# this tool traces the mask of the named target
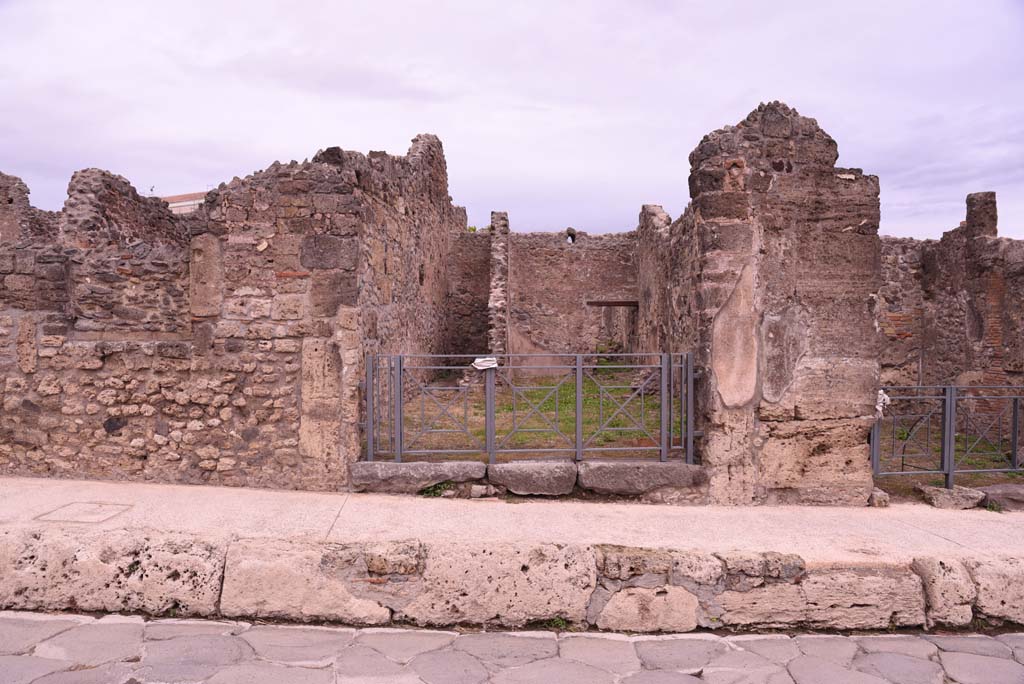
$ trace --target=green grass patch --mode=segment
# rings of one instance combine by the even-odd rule
[[[444,481],[425,488],[418,493],[423,497],[434,498],[441,497],[445,492],[454,488],[455,484],[449,481]]]

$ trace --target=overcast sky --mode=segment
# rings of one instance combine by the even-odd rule
[[[490,210],[508,210],[513,230],[554,230],[570,226],[596,232],[634,228],[641,203],[659,203],[676,217],[687,204],[688,155],[707,131],[739,121],[760,102],[778,99],[815,118],[839,142],[840,163],[881,176],[883,233],[935,238],[963,219],[965,194],[988,189],[998,192],[1001,234],[1024,238],[1024,0],[801,2],[691,2],[663,0],[610,2],[363,1],[359,2],[68,2],[0,0],[0,170],[23,177],[37,207],[58,209],[72,171],[94,165],[124,175],[142,192],[163,195],[205,190],[278,161],[301,160],[328,146],[403,154],[417,132],[437,133],[445,145],[452,197],[469,210],[470,224],[487,225]]]

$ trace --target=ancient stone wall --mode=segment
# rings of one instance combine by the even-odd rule
[[[509,242],[508,331],[510,353],[590,353],[607,349],[624,336],[614,316],[606,317],[606,308],[601,302],[637,302],[636,233],[593,235],[575,231],[571,233],[511,233]]]
[[[359,456],[359,388],[365,351],[444,351],[449,287],[445,264],[456,235],[465,231],[465,212],[451,204],[441,143],[433,136],[419,136],[405,158],[328,149],[311,162],[278,164],[212,191],[199,213],[175,218],[161,201],[142,197],[122,178],[90,169],[74,175],[64,211],[54,218],[23,206],[24,184],[4,176],[4,187],[17,211],[2,213],[5,239],[0,251],[0,363],[4,412],[0,422],[0,472],[26,474],[329,489],[347,484],[347,464]]]
[[[509,353],[509,254],[510,248],[509,226],[507,212],[492,212],[488,232],[490,236],[490,278],[488,300],[488,328],[489,352],[499,356]]]
[[[20,241],[55,237],[58,231],[58,217],[56,213],[39,210],[31,206],[29,199],[29,188],[18,178],[0,172],[0,245],[9,245]]]
[[[874,419],[878,383],[1024,384],[1024,242],[997,238],[994,194],[969,195],[967,221],[937,241],[878,239],[878,180],[855,169],[836,168],[837,145],[816,123],[779,102],[761,106],[740,123],[708,134],[690,156],[690,206],[674,221],[657,205],[644,205],[635,231],[616,234],[510,232],[507,213],[494,212],[487,232],[468,233],[465,211],[451,203],[442,145],[435,136],[418,136],[405,156],[326,149],[304,163],[276,164],[210,192],[197,212],[177,217],[158,199],[142,197],[120,176],[89,168],[73,175],[63,212],[43,212],[31,207],[24,182],[0,173],[0,472],[8,473],[327,489],[349,486],[348,464],[361,455],[361,388],[366,353],[569,353],[694,351],[699,371],[700,454],[710,477],[708,500],[717,503],[864,503],[871,488],[867,436]]]
[[[675,222],[659,205],[644,205],[640,213],[637,234],[637,270],[640,305],[633,348],[643,351],[689,352],[695,350],[699,340],[697,316],[697,276],[700,264],[693,212],[689,210]]]
[[[489,352],[489,302],[491,282],[491,236],[489,231],[457,232],[445,265],[449,280],[444,323],[446,327],[444,352],[454,354],[481,354]]]
[[[993,192],[968,195],[966,220],[937,240],[882,238],[883,284],[880,294],[879,321],[884,340],[883,377],[884,384],[967,385],[1014,385],[1024,383],[1024,296],[1024,241],[997,237],[996,199]]]
[[[691,208],[699,257],[697,362],[706,372],[700,384],[704,463],[712,468],[711,499],[719,502],[864,503],[871,488],[867,438],[873,418],[879,367],[872,299],[880,286],[878,180],[855,169],[836,168],[837,145],[816,123],[779,102],[760,106],[739,124],[708,134],[690,157]]]

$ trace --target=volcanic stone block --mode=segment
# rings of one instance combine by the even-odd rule
[[[983,506],[1005,512],[1012,511],[1024,511],[1024,485],[1011,483],[999,484],[979,487],[978,491],[984,492],[985,496],[982,502]]]
[[[354,273],[335,271],[317,270],[312,273],[309,301],[310,316],[319,317],[331,317],[336,315],[340,305],[352,306],[356,305],[358,297],[357,279]]]
[[[553,496],[569,494],[574,488],[577,477],[577,465],[571,461],[558,461],[552,462],[536,461],[493,464],[487,468],[487,477],[491,483],[504,486],[513,493],[523,495],[548,495]]]
[[[463,461],[454,461],[433,463],[423,462],[412,462],[404,463],[373,461],[360,461],[350,464],[351,484],[356,491],[399,493],[417,493],[431,486],[444,482],[465,482],[484,479],[488,467],[483,462]]]
[[[579,473],[578,482],[582,488],[601,493],[631,496],[637,496],[662,487],[700,487],[707,482],[706,473],[702,467],[681,462],[627,462],[601,461],[582,461],[578,467]]]
[[[353,239],[326,235],[317,235],[313,234],[303,238],[300,248],[300,262],[303,267],[313,269],[333,269],[354,270],[357,264],[358,250],[357,242]]]
[[[951,509],[968,509],[976,507],[986,496],[984,492],[978,490],[960,486],[955,486],[951,489],[926,485],[920,485],[916,488],[921,492],[927,502],[936,508]]]
[[[180,615],[211,615],[215,613],[224,565],[225,549],[219,543],[175,533],[142,533],[137,530],[105,530],[95,533],[54,529],[0,531],[0,609],[39,610],[70,610],[116,612],[143,612],[156,616],[172,611]]]

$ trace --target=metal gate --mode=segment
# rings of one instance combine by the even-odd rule
[[[875,476],[906,475],[942,475],[947,488],[952,488],[956,474],[1007,473],[1024,472],[1020,460],[1021,412],[1024,388],[1012,386],[893,386],[882,388],[880,407],[881,414],[871,433],[871,458]]]
[[[577,460],[597,458],[640,458],[694,462],[694,438],[701,434],[694,429],[694,366],[692,353],[656,354],[506,355],[369,355],[366,360],[365,397],[365,452],[367,460],[433,460],[486,458],[488,462],[568,456]]]

